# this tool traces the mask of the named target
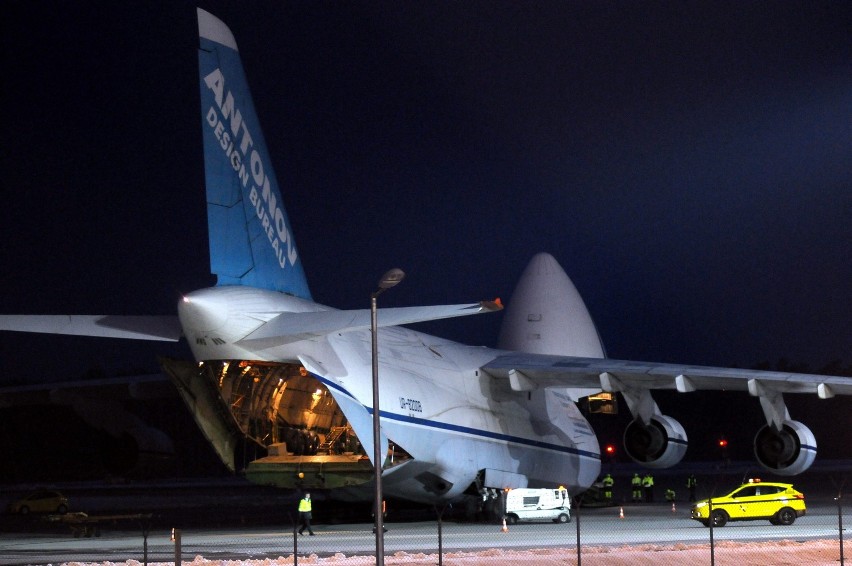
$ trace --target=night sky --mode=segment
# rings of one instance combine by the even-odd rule
[[[744,367],[785,358],[817,371],[833,360],[852,361],[852,2],[257,2],[198,2],[229,25],[237,41],[314,298],[338,308],[366,308],[380,274],[394,266],[407,271],[406,281],[381,297],[380,306],[461,303],[500,297],[507,302],[521,272],[536,251],[554,254],[582,294],[612,358]],[[181,293],[210,285],[198,91],[196,4],[180,2],[6,2],[3,9],[3,201],[0,313],[172,314]],[[190,356],[185,346],[3,333],[0,339],[0,373],[4,380],[73,378],[96,366],[114,372],[156,370],[155,354]],[[495,346],[500,314],[423,325],[418,328],[467,343]]]

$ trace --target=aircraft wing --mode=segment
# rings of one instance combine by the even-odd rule
[[[177,393],[170,379],[164,374],[142,375],[54,382],[48,383],[42,382],[23,385],[0,386],[0,409],[11,407],[37,405],[61,404],[78,395],[93,399],[121,400],[126,399],[156,399],[166,397],[175,397]]]
[[[600,358],[587,358],[518,353],[507,353],[496,358],[481,368],[491,376],[509,379],[512,389],[520,391],[552,387],[571,387],[602,390],[611,392],[626,389],[672,389],[682,392],[701,390],[726,390],[747,391],[757,396],[762,392],[793,393],[814,393],[823,399],[839,395],[852,395],[852,378],[846,377],[728,368],[629,361]]]
[[[183,333],[177,316],[122,316],[100,315],[0,315],[0,330],[54,334],[164,341],[177,342]]]
[[[240,343],[265,348],[323,336],[335,332],[345,332],[371,328],[371,312],[368,308],[356,310],[331,310],[314,312],[284,313],[277,316],[241,340]],[[400,325],[497,311],[503,308],[499,302],[485,301],[479,303],[414,307],[386,308],[377,310],[377,323],[379,327]]]

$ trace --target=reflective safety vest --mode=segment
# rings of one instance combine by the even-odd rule
[[[644,487],[651,487],[654,485],[654,481],[652,476],[648,475],[646,475],[643,480],[642,483]]]
[[[602,482],[605,487],[611,487],[614,485],[614,481],[610,474],[608,475],[603,478]]]
[[[312,509],[311,500],[306,498],[301,500],[300,500],[298,508],[299,513],[300,512],[310,512]]]
[[[632,485],[635,487],[640,487],[642,484],[642,480],[638,475],[634,475],[631,481]]]

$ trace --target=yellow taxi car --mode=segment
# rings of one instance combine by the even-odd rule
[[[7,513],[25,515],[31,513],[54,513],[65,514],[68,510],[68,499],[58,491],[46,489],[39,489],[18,500],[12,502],[7,505]]]
[[[805,496],[793,488],[792,484],[765,482],[753,478],[726,495],[696,502],[691,508],[691,518],[700,522],[706,526],[722,527],[729,521],[758,520],[767,520],[774,525],[791,525],[797,518],[806,514]]]

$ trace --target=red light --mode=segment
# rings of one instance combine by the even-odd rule
[[[605,448],[606,453],[610,455],[613,455],[615,452],[615,447],[612,445],[607,445]]]
[[[724,448],[727,447],[728,443],[729,442],[725,439],[720,439],[718,443],[720,447]]]

